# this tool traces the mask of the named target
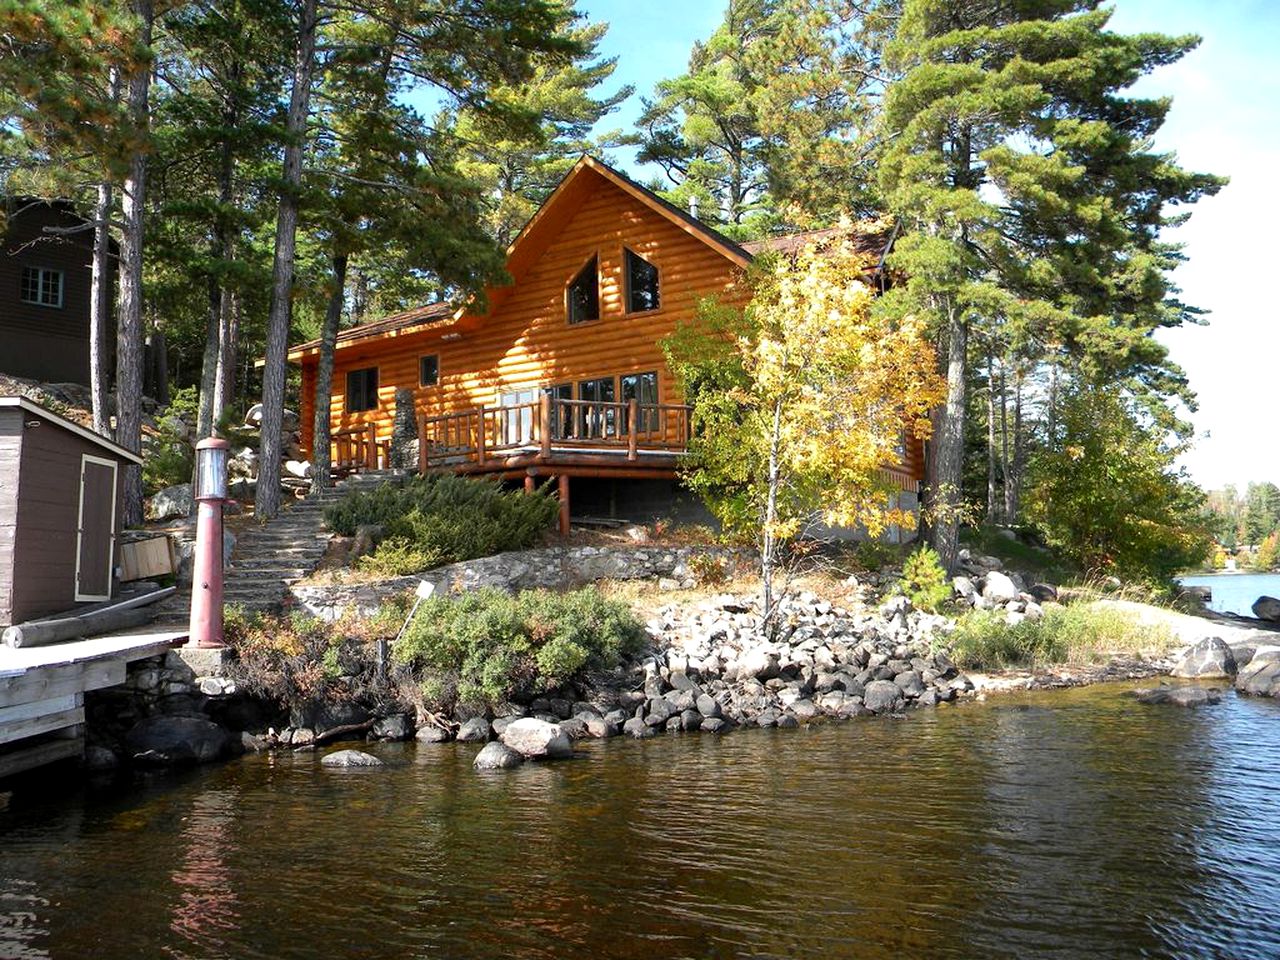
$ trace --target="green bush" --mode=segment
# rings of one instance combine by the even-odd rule
[[[494,704],[510,698],[526,698],[559,689],[588,670],[613,668],[625,657],[639,650],[645,638],[643,627],[626,603],[605,598],[594,587],[571,592],[529,591],[514,595],[491,589],[473,591],[454,598],[434,598],[423,603],[410,626],[395,645],[392,656],[397,665],[420,676],[424,696],[444,707],[452,700],[474,704]]]
[[[1176,639],[1167,628],[1141,623],[1125,610],[1102,603],[1078,603],[1065,606],[1049,606],[1040,620],[1027,620],[1011,625],[1003,611],[973,611],[960,618],[950,638],[953,657],[960,666],[973,670],[1070,662],[1076,663],[1095,662],[1119,654],[1164,654],[1177,644]]]
[[[934,613],[953,595],[951,583],[936,551],[927,546],[922,546],[907,558],[903,566],[902,588],[916,609]]]
[[[558,514],[558,501],[545,489],[531,494],[518,490],[505,490],[498,481],[467,478],[446,474],[435,474],[413,479],[402,487],[386,483],[371,491],[352,493],[324,510],[330,530],[351,537],[361,525],[380,525],[386,538],[366,567],[398,575],[533,545]],[[375,558],[384,551],[389,555],[384,566]]]

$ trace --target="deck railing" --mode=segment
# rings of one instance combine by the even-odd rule
[[[379,456],[380,444],[377,438],[376,425],[369,423],[343,430],[335,431],[331,434],[332,453],[331,468],[335,473],[346,473],[364,470],[376,470],[379,466]]]
[[[421,469],[469,462],[484,463],[489,459],[529,453],[549,460],[554,452],[567,450],[616,453],[632,461],[649,452],[677,453],[685,451],[689,437],[689,407],[676,404],[642,404],[635,400],[620,402],[559,399],[544,394],[539,400],[499,407],[479,407],[456,413],[421,418],[419,422],[419,460]]]

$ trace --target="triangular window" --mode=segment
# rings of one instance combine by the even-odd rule
[[[660,307],[659,288],[659,271],[656,266],[629,249],[625,249],[627,308],[630,313],[656,310]]]
[[[598,259],[594,255],[570,284],[567,291],[567,305],[568,323],[575,324],[595,320],[600,318],[598,275]]]

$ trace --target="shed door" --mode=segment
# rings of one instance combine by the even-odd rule
[[[116,499],[116,480],[117,464],[113,461],[82,454],[78,519],[77,554],[75,597],[77,601],[101,600],[110,599],[114,550],[114,534]]]

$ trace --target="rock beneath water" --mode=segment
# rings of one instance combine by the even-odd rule
[[[410,717],[404,714],[392,714],[392,715],[378,719],[371,730],[371,737],[376,740],[395,741],[401,741],[406,740],[413,736],[413,727]]]
[[[1259,696],[1268,696],[1280,698],[1280,647],[1260,647],[1249,662],[1239,670],[1235,683],[1236,689],[1243,693]]]
[[[1135,696],[1141,704],[1169,704],[1185,707],[1193,707],[1219,703],[1221,699],[1221,691],[1211,688],[1189,686],[1185,687],[1162,687],[1135,691]]]
[[[726,729],[727,725],[724,719],[718,718],[704,718],[700,728],[702,732],[713,733],[721,733]]]
[[[867,684],[863,696],[864,706],[876,714],[897,712],[902,709],[905,699],[902,690],[896,683],[885,680],[874,680]]]
[[[1199,641],[1183,654],[1171,672],[1173,676],[1181,678],[1233,678],[1238,672],[1238,667],[1230,647],[1219,637],[1209,637]]]
[[[572,743],[558,725],[534,718],[521,718],[508,725],[502,735],[502,742],[528,759],[557,759],[571,757],[573,753]]]
[[[619,726],[597,715],[580,715],[588,734],[594,738],[605,738],[616,736],[619,732]]]
[[[418,729],[415,738],[418,742],[425,743],[442,743],[450,740],[450,736],[449,732],[432,724],[426,724]]]
[[[359,750],[344,749],[325,755],[321,761],[322,766],[340,768],[361,768],[386,766],[381,759]]]
[[[461,724],[455,736],[456,740],[463,742],[488,742],[492,733],[489,722],[482,717],[474,717]]]
[[[1020,591],[1011,578],[996,570],[991,570],[986,576],[982,596],[993,603],[1004,604],[1018,599]]]
[[[473,765],[476,770],[503,770],[516,768],[523,764],[524,758],[522,754],[503,743],[498,741],[488,743],[482,748],[473,761]]]
[[[1260,596],[1252,605],[1252,610],[1256,618],[1280,623],[1280,599],[1268,596]]]
[[[107,747],[92,744],[85,747],[84,764],[89,771],[100,772],[115,769],[119,764],[119,759],[115,753]]]
[[[623,723],[623,732],[635,738],[649,738],[655,736],[655,731],[653,727],[646,723],[643,719],[636,717],[632,717]]]
[[[164,764],[202,763],[220,759],[230,748],[230,734],[221,726],[205,718],[186,716],[154,716],[140,721],[126,733],[125,742],[128,750],[133,759],[145,762]]]

